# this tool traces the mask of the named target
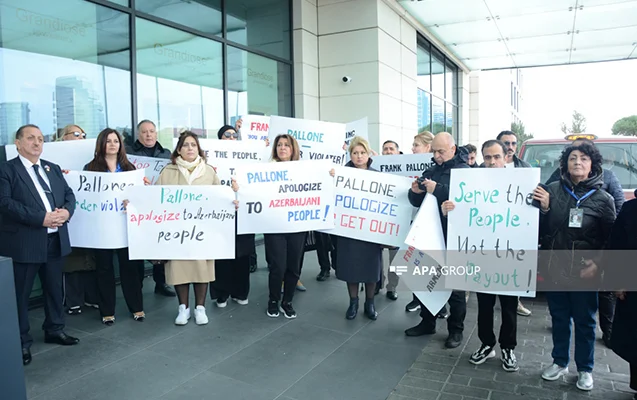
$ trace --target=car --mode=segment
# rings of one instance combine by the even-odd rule
[[[635,197],[634,193],[637,188],[637,137],[618,136],[607,138],[600,138],[592,134],[570,134],[561,139],[529,139],[520,146],[519,157],[526,162],[530,163],[532,167],[539,167],[541,171],[541,182],[546,182],[552,174],[559,166],[559,158],[565,146],[577,139],[584,138],[593,141],[601,153],[604,159],[603,168],[613,171],[621,183],[626,201]]]

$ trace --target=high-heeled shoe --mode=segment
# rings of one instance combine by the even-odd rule
[[[115,317],[113,316],[109,316],[107,317],[102,317],[102,323],[108,326],[109,326],[113,325],[115,321]]]
[[[141,312],[135,313],[133,315],[134,320],[136,321],[143,322],[145,318],[145,314],[142,310]]]
[[[376,312],[374,303],[366,301],[364,306],[365,314],[368,318],[372,320],[376,320],[378,315],[378,313]]]
[[[347,310],[346,315],[346,319],[350,320],[354,319],[357,315],[357,314],[359,307],[359,299],[357,298],[352,298],[354,299],[350,299],[350,304],[348,309]]]

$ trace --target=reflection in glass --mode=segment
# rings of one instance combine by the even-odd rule
[[[129,0],[108,0],[113,3],[114,3],[127,7],[129,7]]]
[[[417,102],[418,124],[418,131],[429,130],[431,122],[431,95],[423,90],[418,88]]]
[[[222,25],[221,0],[201,0],[193,1],[171,0],[136,0],[135,7],[138,11],[144,12],[153,16],[165,19],[199,31],[219,36],[222,36]]]
[[[444,71],[443,56],[434,50],[432,53],[431,71],[432,79],[432,90],[431,90],[433,94],[444,98],[445,94],[445,78]]]
[[[226,9],[227,39],[285,59],[291,59],[290,38],[290,0],[233,0],[226,2]]]
[[[457,95],[458,91],[457,82],[457,68],[453,64],[446,60],[445,65],[445,99],[454,103],[457,104]]]
[[[256,115],[269,115],[292,116],[292,107],[290,66],[286,64],[250,53],[243,50],[228,46],[228,119],[233,124],[240,117],[247,114]]]
[[[445,101],[435,96],[433,96],[432,101],[432,124],[431,129],[427,129],[435,134],[440,132],[445,131],[445,123],[446,119],[445,108]]]
[[[224,124],[223,107],[223,87],[222,48],[220,43],[138,18],[136,39],[137,51],[137,88],[138,120],[149,119],[156,123],[160,143],[167,148],[173,149],[172,139],[186,128],[204,137],[216,137],[217,130]]]
[[[58,129],[70,124],[80,125],[86,132],[89,138],[93,138],[108,125],[130,137],[131,120],[129,46],[129,18],[126,14],[88,2],[76,0],[62,0],[54,2],[46,0],[3,0],[0,4],[0,118],[0,145],[13,142],[15,132],[19,126],[29,123],[36,124],[41,128],[46,140],[51,140]]]
[[[431,65],[430,63],[431,59],[429,51],[419,44],[417,50],[417,86],[424,90],[431,91]]]
[[[446,116],[445,123],[445,130],[450,133],[455,137],[457,132],[455,124],[456,114],[456,107],[451,104],[451,103],[446,102],[445,112]]]

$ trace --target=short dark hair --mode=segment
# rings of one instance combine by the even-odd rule
[[[24,130],[28,128],[34,128],[40,130],[40,129],[37,125],[31,124],[27,124],[18,128],[18,129],[15,136],[16,138],[16,140],[21,139],[24,133]]]
[[[385,144],[389,143],[393,143],[396,147],[396,149],[399,149],[399,147],[398,143],[392,140],[388,140],[383,143],[383,148]]]
[[[468,152],[469,153],[477,153],[477,148],[472,144],[468,144],[464,146]]]
[[[151,123],[155,128],[156,130],[156,126],[154,122],[150,120],[146,119],[145,119],[141,121],[137,124],[137,130],[138,132],[142,124],[147,123]]]
[[[171,155],[170,159],[172,164],[176,164],[176,159],[180,156],[179,152],[183,146],[186,139],[189,137],[193,138],[195,140],[198,150],[198,155],[202,158],[204,162],[207,162],[207,158],[205,152],[202,148],[200,144],[198,136],[191,131],[187,130],[181,133],[178,141],[176,146]]]
[[[481,150],[483,154],[485,149],[486,148],[498,145],[501,146],[504,155],[508,154],[507,153],[507,149],[503,142],[500,140],[487,140],[487,141],[483,143]]]
[[[562,176],[569,178],[568,169],[568,158],[573,151],[578,150],[591,158],[591,172],[589,173],[589,177],[602,173],[603,158],[598,148],[593,145],[586,143],[577,146],[569,145],[562,152],[560,159],[560,169]]]
[[[508,135],[512,135],[516,137],[516,139],[518,138],[517,134],[511,131],[507,130],[506,130],[499,133],[496,139],[499,140],[501,140],[502,136]]]

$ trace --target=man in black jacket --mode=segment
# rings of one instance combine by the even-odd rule
[[[126,148],[127,154],[148,157],[166,159],[170,159],[171,151],[162,147],[157,138],[156,126],[151,120],[142,120],[137,126],[137,139],[133,145]],[[153,278],[155,282],[155,293],[170,297],[177,296],[174,291],[166,282],[164,264],[153,264]],[[141,274],[143,280],[144,274]]]
[[[518,141],[517,134],[511,131],[503,131],[498,134],[497,139],[498,140],[504,143],[507,148],[507,162],[506,167],[525,168],[529,168],[532,166],[527,162],[518,158],[516,154]]]
[[[442,214],[441,206],[444,201],[448,200],[451,170],[455,168],[470,168],[466,163],[468,154],[466,148],[462,147],[458,148],[453,138],[449,133],[441,132],[435,136],[432,145],[433,160],[435,164],[423,172],[422,176],[412,183],[412,187],[408,193],[409,202],[415,207],[420,207],[427,193],[432,194],[436,197],[441,218],[443,234],[446,242],[447,232],[447,226]],[[449,335],[444,345],[448,348],[454,348],[459,346],[463,338],[464,321],[466,314],[466,305],[465,292],[453,290],[448,302],[450,306],[450,315],[447,321]],[[410,328],[405,331],[406,336],[419,336],[435,333],[436,316],[420,303],[420,315],[423,319],[417,326]]]

